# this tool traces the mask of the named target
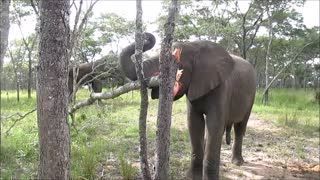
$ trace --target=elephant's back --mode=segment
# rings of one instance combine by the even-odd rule
[[[255,71],[252,65],[247,61],[240,57],[233,55],[231,55],[235,62],[234,69],[231,75],[231,77],[228,81],[229,86],[233,86],[232,87],[229,93],[231,93],[231,101],[230,108],[231,106],[230,117],[231,115],[230,120],[234,122],[238,122],[242,121],[244,116],[251,110],[254,101],[256,89]]]
[[[256,86],[256,77],[255,79],[256,74],[254,69],[252,65],[246,60],[238,56],[232,55],[232,54],[230,55],[235,62],[234,70],[233,73],[234,78],[236,78],[238,83],[237,82],[238,86],[244,86],[244,85],[253,90],[251,91],[254,92],[255,92]]]

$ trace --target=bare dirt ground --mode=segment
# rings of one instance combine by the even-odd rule
[[[289,128],[275,126],[272,122],[260,118],[252,114],[249,121],[245,138],[243,143],[243,156],[245,163],[241,166],[236,166],[231,163],[231,159],[232,145],[228,145],[224,141],[221,150],[220,179],[225,180],[262,180],[296,180],[300,179],[311,180],[320,180],[320,171],[319,156],[320,152],[319,145],[319,131],[312,134],[303,134],[302,131],[295,131]],[[189,166],[189,154],[181,154],[177,155],[172,153],[170,157],[172,162],[180,164],[171,167],[171,180],[186,180],[185,173]],[[110,179],[114,180],[123,179],[120,174],[119,167],[116,167],[117,162],[116,158],[110,158],[103,169],[107,173],[100,179]],[[187,131],[187,124],[181,121],[180,123],[173,125],[179,127],[183,132]],[[139,169],[139,159],[136,159],[133,166]],[[151,152],[150,148],[154,150],[154,145],[152,142],[148,147]],[[151,157],[150,162],[151,167],[154,167],[154,161]],[[174,157],[179,155],[180,159],[173,161]],[[142,176],[137,176],[135,180],[141,180]],[[232,138],[231,144],[233,143],[233,131]],[[190,148],[188,145],[184,148]],[[148,156],[152,157],[153,153]],[[135,150],[138,151],[138,146]]]
[[[245,162],[243,166],[239,167],[231,164],[231,146],[224,144],[222,147],[221,157],[222,179],[286,179],[290,180],[299,179],[320,179],[319,152],[319,132],[309,135],[305,135],[282,127],[278,127],[273,124],[259,118],[255,115],[251,115],[248,125],[243,147],[243,155]]]

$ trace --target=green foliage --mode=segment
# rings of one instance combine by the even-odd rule
[[[135,179],[135,175],[136,176],[138,171],[137,170],[135,167],[133,167],[131,163],[127,160],[128,158],[126,157],[124,153],[123,153],[119,155],[119,159],[120,163],[121,173],[123,180],[131,180]]]
[[[76,114],[76,125],[78,132],[71,126],[71,155],[72,159],[71,166],[72,179],[96,179],[100,178],[105,179],[120,179],[125,178],[132,179],[137,178],[139,165],[139,146],[138,119],[140,96],[138,91],[125,94],[115,99],[110,99],[103,102],[107,105],[103,107],[99,107],[95,105],[89,106],[79,110]],[[270,106],[263,106],[261,103],[261,91],[258,91],[256,100],[253,111],[256,114],[290,131],[299,131],[307,134],[314,133],[319,131],[318,117],[318,108],[317,101],[314,100],[314,93],[310,91],[287,89],[282,90],[272,89],[270,93]],[[8,137],[5,132],[13,123],[12,119],[2,122],[1,147],[0,159],[2,163],[1,176],[4,179],[32,179],[36,178],[37,167],[38,163],[38,139],[36,113],[32,113],[24,119],[18,122],[10,132]],[[174,102],[173,106],[170,153],[170,179],[183,179],[185,172],[189,165],[190,143],[186,120],[186,108],[185,97]],[[9,90],[8,99],[4,93],[1,103],[2,115],[6,116],[18,111],[24,113],[32,109],[36,104],[35,94],[32,94],[32,99],[28,100],[26,91],[22,91],[20,103],[15,101],[15,92]],[[155,149],[154,143],[156,135],[156,121],[157,117],[158,101],[150,101],[148,113],[147,129],[148,141],[148,156],[152,159]],[[296,152],[299,158],[308,158],[303,144],[295,146]],[[79,101],[86,99],[89,95],[89,91],[82,88],[76,96]],[[285,122],[285,116],[287,113],[287,122]]]
[[[134,33],[134,29],[135,23],[134,21],[129,21],[122,17],[116,14],[112,13],[105,13],[96,18],[92,20],[87,22],[85,27],[79,40],[78,40],[80,44],[75,53],[78,58],[77,61],[84,62],[91,61],[95,56],[100,54],[104,48],[108,47],[114,49],[118,46],[121,38],[132,37]],[[111,53],[115,53],[112,51],[111,49]]]
[[[305,149],[303,145],[304,144],[298,144],[296,145],[296,149],[298,153],[298,155],[299,155],[301,159],[305,159]]]

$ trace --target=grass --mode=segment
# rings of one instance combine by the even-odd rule
[[[127,162],[127,156],[123,155],[125,154],[123,153],[119,155],[120,166],[121,168],[121,173],[123,180],[133,180],[136,176],[138,172],[138,170],[134,167],[132,165],[128,160]]]
[[[115,99],[104,101],[105,107],[99,107],[96,105],[89,106],[79,110],[76,114],[76,127],[79,131],[79,133],[73,128],[71,128],[71,137],[72,141],[71,148],[72,165],[71,169],[72,179],[95,179],[103,177],[105,179],[134,179],[139,173],[139,164],[138,121],[140,96],[138,91],[134,91],[123,95]],[[36,111],[17,123],[7,137],[5,132],[13,123],[12,119],[2,122],[0,159],[1,163],[1,179],[32,179],[36,178],[38,162],[38,141]],[[278,125],[289,129],[298,130],[308,133],[319,132],[318,117],[319,113],[317,104],[313,98],[314,96],[312,91],[288,90],[276,90],[272,89],[270,95],[270,104],[266,106],[261,105],[261,91],[258,91],[256,101],[253,110],[254,113],[263,118],[268,119]],[[184,174],[189,165],[190,146],[186,120],[186,106],[185,99],[183,98],[174,103],[172,120],[170,160],[170,179],[185,179]],[[20,97],[20,102],[16,101],[15,91],[3,92],[1,105],[2,115],[6,116],[18,111],[22,113],[28,112],[36,106],[36,100],[35,93],[32,94],[32,98],[28,100],[26,91],[23,91]],[[153,160],[155,149],[156,125],[158,101],[152,100],[149,105],[147,125],[148,143],[148,157]],[[89,94],[87,90],[81,90],[77,95],[77,101],[85,99]],[[304,159],[305,153],[304,146],[301,144],[296,147],[300,157]],[[151,160],[151,164],[155,163]]]
[[[310,134],[320,131],[319,122],[319,105],[315,98],[315,92],[311,90],[303,91],[305,90],[283,89],[271,89],[269,96],[269,102],[267,106],[266,106],[261,103],[262,95],[262,90],[258,90],[257,92],[255,104],[253,108],[253,113],[257,114],[262,118],[271,120],[278,125],[284,127],[288,127],[300,131],[305,134]]]

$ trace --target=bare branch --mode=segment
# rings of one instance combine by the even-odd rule
[[[262,12],[256,21],[255,21],[252,27],[256,26],[255,29],[255,31],[253,35],[251,36],[250,37],[250,44],[246,47],[246,51],[248,51],[251,47],[253,44],[253,42],[259,29],[262,22],[262,17],[263,13]],[[258,23],[257,25],[258,21],[260,21],[259,25]]]
[[[13,113],[15,114],[10,115],[7,117],[1,118],[2,120],[3,121],[7,119],[9,119],[17,115],[18,116],[20,117],[16,119],[15,118],[14,122],[9,128],[6,132],[7,137],[8,136],[10,131],[11,131],[11,130],[16,124],[18,122],[23,119],[27,116],[37,110],[36,109],[35,107],[34,109],[33,109],[28,112],[24,114],[22,114],[19,112]]]
[[[38,15],[39,17],[39,13],[37,7],[37,6],[34,1],[35,0],[30,0],[31,5],[37,17]]]
[[[93,3],[91,2],[89,7],[85,13],[84,16],[81,21],[79,27],[78,24],[80,17],[80,15],[82,11],[82,8],[83,0],[81,0],[80,3],[79,10],[77,12],[74,25],[73,31],[71,36],[70,45],[70,52],[69,56],[71,57],[73,53],[73,50],[76,45],[77,40],[79,36],[83,29],[83,27],[87,20],[89,15],[92,11],[93,7],[99,0],[95,0]]]
[[[285,69],[291,64],[297,60],[299,55],[303,52],[305,48],[317,42],[318,41],[315,41],[307,44],[297,53],[296,54],[292,60],[290,61],[283,67],[282,68],[271,81],[266,87],[263,93],[262,97],[264,97],[264,96],[268,90],[274,82]]]
[[[140,88],[140,82],[138,81],[134,81],[126,84],[108,92],[98,93],[92,93],[89,98],[83,101],[76,104],[72,107],[70,108],[69,113],[70,115],[79,109],[92,104],[97,100],[104,99],[104,100],[108,99],[112,99],[117,97],[125,93],[129,92],[133,90],[136,90]],[[148,87],[154,87],[157,85],[159,85],[159,79],[158,77],[154,77],[149,80]]]

